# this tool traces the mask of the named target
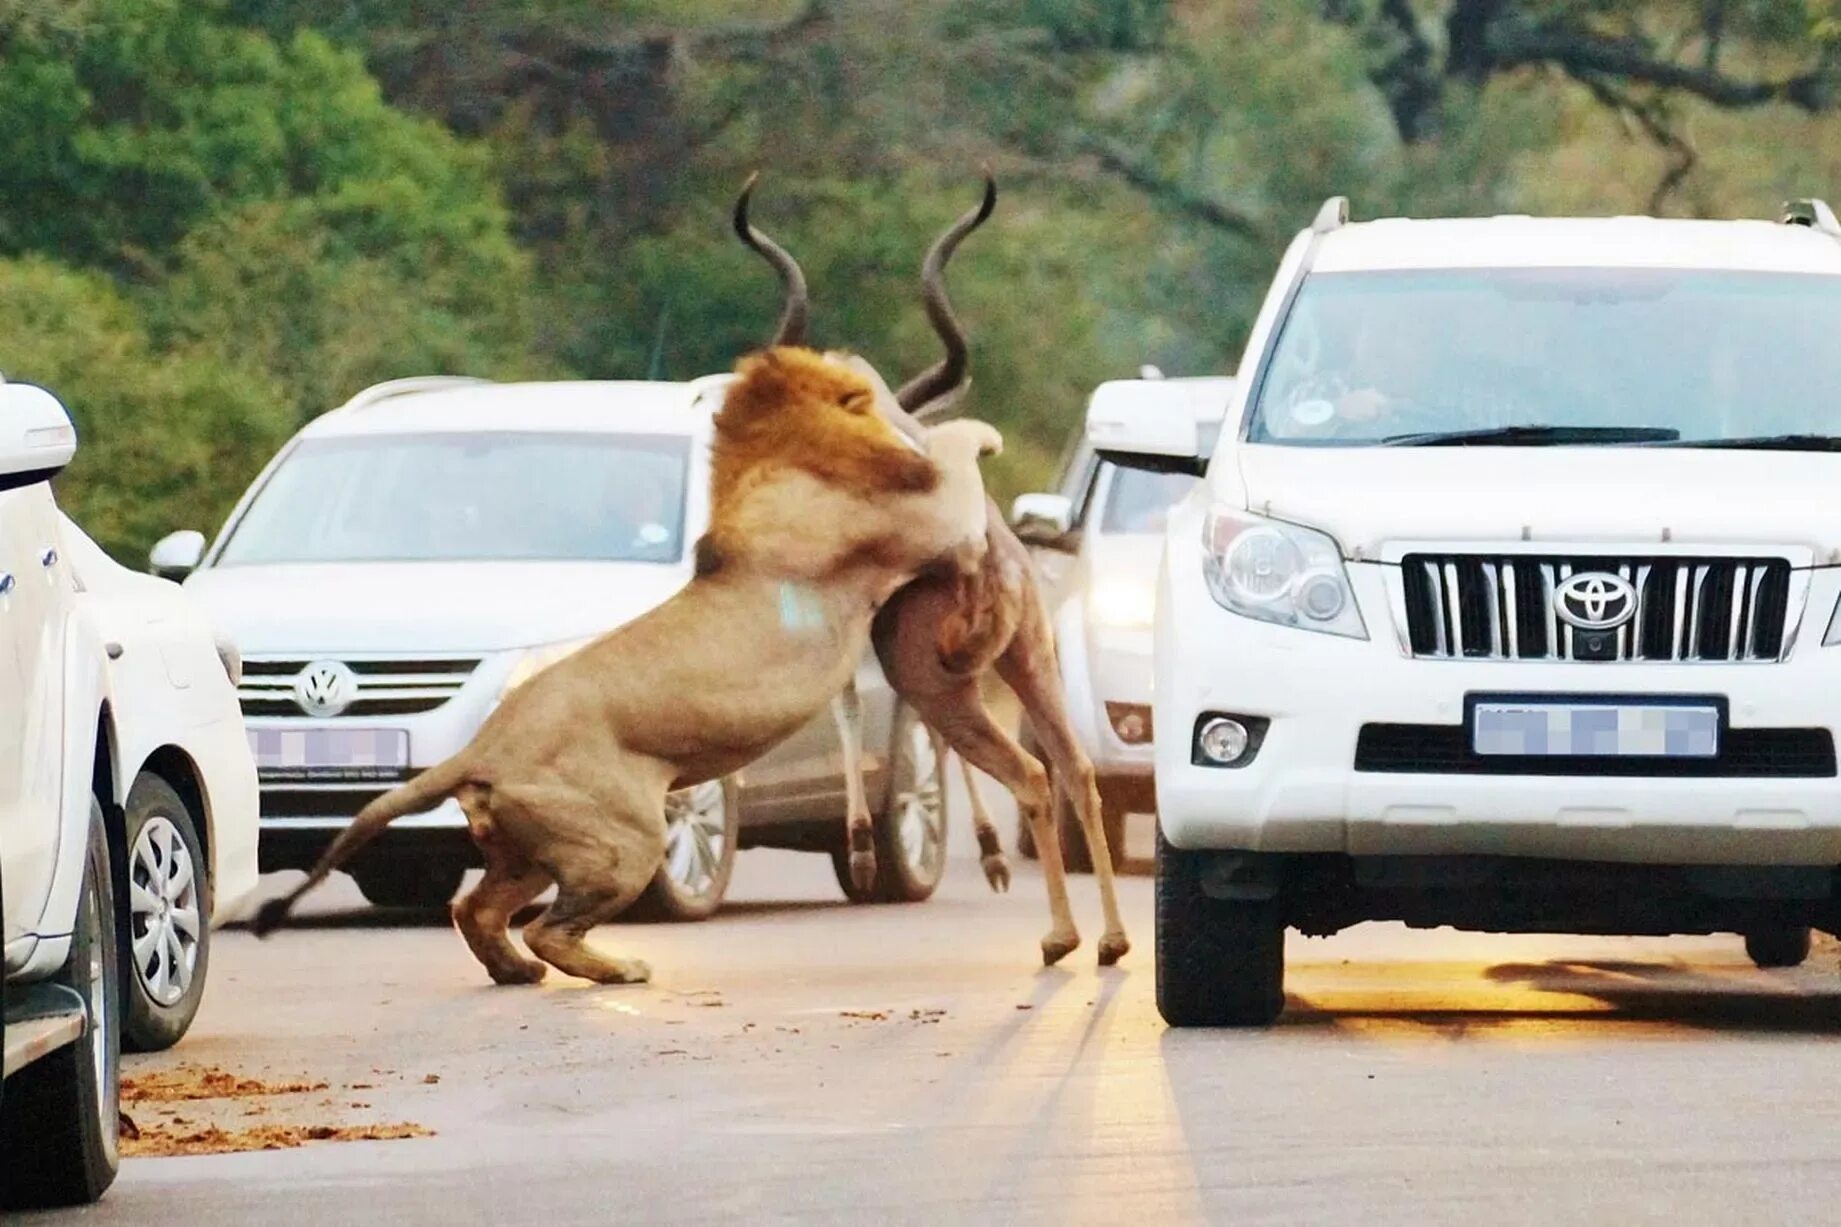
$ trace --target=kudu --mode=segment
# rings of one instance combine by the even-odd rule
[[[774,346],[743,360],[714,421],[710,528],[696,544],[696,573],[684,588],[659,606],[548,667],[508,695],[461,752],[364,807],[297,890],[264,906],[256,921],[259,934],[282,924],[294,902],[397,818],[457,798],[487,867],[483,881],[453,906],[453,920],[497,983],[534,983],[549,966],[602,984],[646,980],[651,970],[638,960],[608,957],[586,945],[588,931],[620,913],[650,883],[664,856],[667,792],[732,773],[815,718],[852,677],[869,644],[873,614],[899,586],[928,567],[976,570],[986,547],[985,496],[976,461],[1001,446],[997,433],[982,422],[950,422],[915,437],[890,425],[902,409],[869,364],[849,354],[815,352],[796,345],[805,297],[789,294],[787,319]],[[554,882],[558,893],[549,907],[523,930],[531,960],[509,941],[508,918]],[[745,191],[736,224],[746,228]]]
[[[964,763],[992,776],[1011,793],[1034,834],[1047,884],[1052,926],[1041,942],[1044,963],[1052,965],[1079,946],[1054,817],[1055,788],[1063,791],[1079,819],[1095,868],[1106,926],[1097,951],[1100,965],[1112,965],[1128,951],[1093,766],[1076,739],[1067,711],[1050,618],[1036,581],[1030,556],[995,503],[987,499],[984,558],[974,570],[921,576],[896,591],[874,618],[871,638],[890,686]],[[923,438],[928,424],[952,409],[970,382],[967,340],[944,288],[944,269],[960,242],[990,216],[996,201],[996,185],[987,173],[983,199],[938,237],[923,261],[921,282],[926,313],[946,352],[938,362],[896,392],[896,424],[912,438]],[[849,792],[846,844],[851,883],[860,896],[874,893],[879,872],[874,829],[862,782],[861,711],[853,677],[834,702]],[[806,321],[803,275],[793,257],[744,222],[738,219],[739,235],[777,270],[788,292],[781,332],[802,339]],[[983,701],[983,684],[992,672],[1010,687],[1023,707],[1048,768],[1027,752],[994,718]],[[969,768],[965,774],[985,876],[994,890],[1007,890],[1011,874]]]

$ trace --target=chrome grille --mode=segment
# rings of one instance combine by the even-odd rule
[[[338,718],[414,714],[434,710],[458,694],[479,664],[479,658],[376,658],[341,660],[357,679],[356,697]],[[340,658],[333,657],[295,658],[246,658],[243,663],[243,679],[237,690],[244,716],[303,716],[293,694],[298,676],[314,661]]]
[[[1514,660],[1715,661],[1776,661],[1785,653],[1794,616],[1790,562],[1780,558],[1627,557],[1409,554],[1400,562],[1407,638],[1414,657]],[[1554,590],[1574,574],[1596,571],[1622,577],[1636,591],[1635,615],[1622,626],[1591,639],[1557,617]]]

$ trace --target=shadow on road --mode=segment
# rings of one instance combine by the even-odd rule
[[[1481,969],[1481,983],[1458,984],[1439,990],[1404,980],[1398,991],[1368,983],[1291,996],[1276,1029],[1283,1031],[1386,1028],[1390,1024],[1419,1027],[1451,1035],[1535,1029],[1550,1032],[1613,1031],[1621,1027],[1739,1033],[1830,1034],[1841,1030],[1841,989],[1829,975],[1795,971],[1776,972],[1621,961],[1558,960],[1541,963],[1504,963]]]

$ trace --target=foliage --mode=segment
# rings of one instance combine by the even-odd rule
[[[2,368],[56,385],[83,420],[85,447],[62,492],[107,546],[132,553],[161,527],[210,521],[286,431],[370,381],[417,372],[679,379],[726,367],[769,328],[777,307],[773,277],[728,234],[727,210],[746,175],[764,170],[756,219],[800,256],[813,286],[817,340],[862,351],[897,379],[935,358],[914,276],[924,247],[975,195],[980,164],[994,168],[1003,191],[997,218],[962,248],[948,279],[973,340],[974,412],[1006,428],[1005,491],[1044,477],[1094,383],[1153,362],[1176,374],[1232,369],[1279,250],[1326,195],[1351,195],[1358,216],[1526,211],[1765,215],[1783,197],[1841,192],[1841,0],[466,0],[0,0],[0,273],[10,290]]]

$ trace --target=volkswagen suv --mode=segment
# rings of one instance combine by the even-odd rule
[[[369,799],[464,747],[503,695],[578,646],[661,603],[692,577],[692,543],[708,523],[710,422],[730,375],[689,382],[498,383],[441,376],[394,381],[367,390],[306,426],[256,479],[209,548],[199,531],[173,533],[153,548],[152,568],[184,584],[234,642],[242,657],[240,696],[261,780],[261,860],[264,871],[308,868]],[[837,736],[828,712],[732,780],[709,783],[671,797],[665,865],[639,908],[663,919],[703,919],[719,907],[738,846],[781,846],[830,854],[847,894],[852,893],[842,850],[846,793]],[[893,850],[865,901],[925,899],[943,874],[946,816],[938,753],[926,729],[893,696],[871,656],[857,681],[864,700],[868,796],[883,845]],[[402,818],[354,859],[350,869],[366,898],[380,906],[433,907],[448,901],[477,857],[459,806],[450,800],[429,813]]]
[[[1160,1011],[1171,1024],[1266,1024],[1282,1010],[1285,930],[1322,935],[1374,918],[1495,931],[1648,934],[1737,932],[1760,966],[1793,965],[1807,954],[1810,928],[1841,929],[1841,791],[1835,747],[1841,667],[1841,437],[1833,404],[1841,373],[1841,225],[1820,201],[1788,205],[1780,222],[1509,218],[1351,223],[1339,197],[1289,246],[1254,328],[1218,444],[1203,450],[1189,416],[1151,406],[1089,410],[1089,440],[1115,464],[1206,475],[1168,520],[1154,622],[1155,785],[1160,817],[1156,962]]]

